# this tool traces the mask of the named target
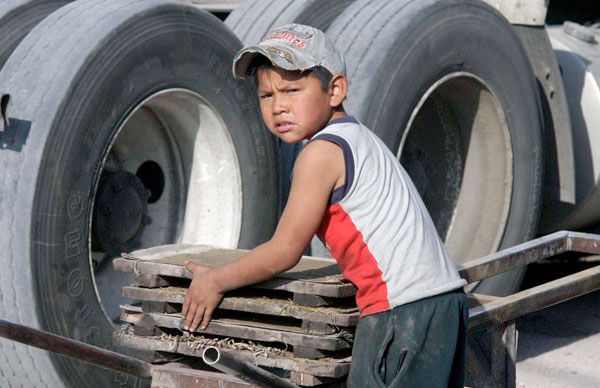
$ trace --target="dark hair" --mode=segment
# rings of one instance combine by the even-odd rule
[[[330,71],[325,68],[321,66],[317,66],[312,68],[301,71],[299,69],[297,72],[302,75],[309,76],[314,76],[319,80],[322,91],[327,91],[331,80],[332,80],[333,76]],[[248,67],[247,72],[247,76],[252,77],[254,80],[256,87],[258,82],[256,75],[258,70],[262,68],[271,68],[276,67],[267,57],[260,55],[251,62]]]

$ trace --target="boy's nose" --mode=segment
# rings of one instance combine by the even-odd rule
[[[275,95],[274,97],[273,104],[273,115],[277,115],[288,112],[289,108],[288,109],[288,105],[283,97]]]

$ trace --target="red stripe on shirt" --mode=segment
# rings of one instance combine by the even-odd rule
[[[362,234],[353,223],[351,218],[338,203],[328,206],[317,234],[326,244],[331,254],[337,261],[345,277],[357,287],[356,300],[361,316],[382,312],[390,309],[387,286],[382,277],[382,272],[364,240]]]

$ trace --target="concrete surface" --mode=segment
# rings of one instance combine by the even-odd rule
[[[518,321],[517,328],[519,332],[517,358],[517,388],[557,388],[580,387],[600,388],[600,290],[596,292],[574,299],[527,316]],[[544,266],[543,272],[559,272],[561,264]],[[544,281],[543,276],[539,281]]]

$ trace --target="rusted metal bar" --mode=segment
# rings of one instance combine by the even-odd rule
[[[512,269],[530,264],[566,252],[577,252],[591,254],[600,254],[600,237],[596,235],[584,233],[564,231],[560,231],[501,251],[475,260],[469,261],[459,268],[459,275],[470,283],[478,281]]]
[[[500,297],[488,295],[470,292],[466,294],[468,299],[469,304],[469,308],[477,307],[498,299]]]
[[[466,365],[465,368],[465,385],[471,387],[502,388],[502,384],[494,379],[494,373],[492,372],[491,357],[489,349],[485,349],[480,343],[478,339],[471,335],[467,339]]]
[[[43,331],[0,319],[0,336],[8,339],[49,351],[65,355],[72,358],[109,369],[144,378],[152,378],[152,368],[150,364],[141,360],[110,351]]]
[[[567,232],[569,236],[570,246],[570,251],[592,254],[600,254],[600,236],[593,234],[584,233],[576,232]]]
[[[515,388],[516,384],[516,359],[517,355],[518,333],[516,326],[516,322],[513,321],[506,324],[502,334],[502,343],[506,352],[505,359],[505,384],[507,388]]]
[[[223,352],[220,352],[218,348],[210,346],[204,350],[202,357],[205,363],[223,372],[227,373],[240,379],[251,383],[266,387],[281,388],[299,388],[298,386],[287,381],[252,364],[234,357]]]
[[[516,384],[516,372],[517,334],[515,322],[512,321],[495,326],[486,328],[476,333],[471,333],[468,338],[466,366],[466,386],[492,388],[515,388]]]
[[[600,289],[600,265],[592,268],[576,273],[512,295],[506,296],[477,307],[472,308],[469,313],[469,329],[474,330],[486,326],[511,321],[521,316]]]
[[[570,250],[569,237],[569,232],[562,231],[551,234],[498,252],[481,258],[470,261],[459,267],[459,275],[470,283],[475,282],[512,269],[530,264],[534,262],[566,252]]]

